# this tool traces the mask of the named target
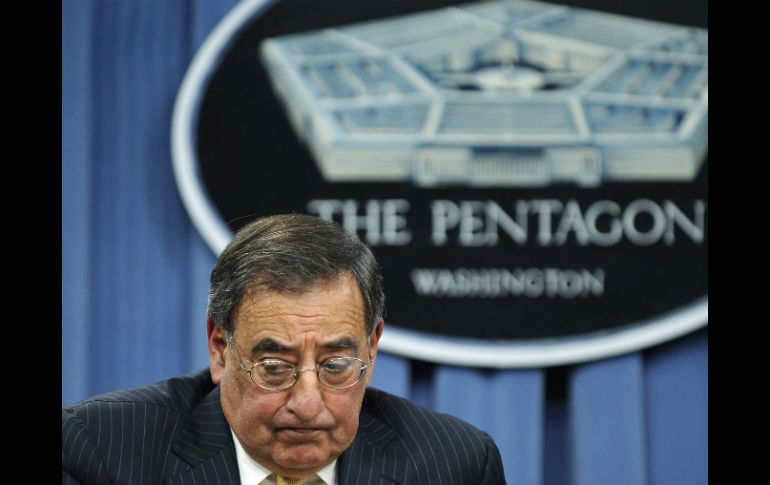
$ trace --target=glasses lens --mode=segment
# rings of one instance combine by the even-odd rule
[[[344,389],[352,386],[361,380],[365,373],[366,365],[359,359],[351,357],[329,358],[318,367],[318,376],[321,383],[327,387],[337,389]],[[252,381],[259,387],[270,390],[282,390],[291,387],[295,382],[300,372],[309,371],[314,369],[303,369],[298,371],[294,365],[280,360],[267,360],[256,363],[249,372]]]
[[[294,381],[294,377],[295,367],[285,362],[268,360],[261,362],[252,369],[251,374],[252,380],[259,386],[272,389],[278,389],[290,386]]]
[[[362,361],[356,358],[351,357],[347,358],[334,358],[326,360],[321,364],[319,372],[319,378],[324,385],[333,388],[344,388],[352,386],[362,378],[366,367]]]

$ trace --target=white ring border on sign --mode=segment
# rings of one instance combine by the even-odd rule
[[[616,356],[636,351],[669,341],[705,326],[708,321],[708,297],[703,297],[691,303],[658,317],[628,325],[619,330],[612,330],[579,336],[525,341],[490,341],[440,336],[387,326],[380,341],[380,348],[402,355],[422,360],[466,366],[505,368],[544,367],[571,364]]]
[[[619,330],[595,333],[573,338],[544,339],[529,341],[491,341],[441,336],[388,326],[380,341],[380,349],[401,356],[439,363],[467,366],[502,368],[542,367],[571,364],[615,356],[639,350],[671,340],[706,326],[708,322],[708,297],[704,296],[691,303],[654,318],[626,326]],[[181,85],[174,107],[172,123],[172,155],[173,169],[183,203],[195,226],[215,255],[219,255],[232,238],[232,233],[213,205],[202,183],[195,153],[195,128],[197,124],[202,92],[233,39],[257,15],[271,6],[277,0],[242,0],[217,24],[196,53]]]
[[[243,0],[227,13],[208,35],[195,55],[184,77],[175,102],[172,120],[171,141],[173,170],[183,203],[193,222],[204,240],[216,255],[220,254],[232,237],[230,229],[221,218],[211,202],[202,182],[195,153],[196,129],[203,88],[207,85],[214,68],[219,64],[231,42],[237,34],[248,25],[249,21],[277,0]]]

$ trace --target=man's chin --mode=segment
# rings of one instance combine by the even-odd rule
[[[333,461],[334,457],[330,457],[328,452],[322,452],[316,444],[304,443],[280,447],[283,448],[274,454],[274,462],[286,472],[293,472],[298,473],[302,476],[314,473]],[[291,476],[295,473],[292,473],[285,476]]]

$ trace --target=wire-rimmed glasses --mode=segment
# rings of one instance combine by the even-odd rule
[[[327,388],[338,390],[350,388],[359,382],[364,376],[371,364],[367,364],[359,358],[353,357],[331,357],[326,359],[312,368],[300,368],[284,360],[273,358],[265,359],[247,366],[241,358],[238,350],[233,341],[233,334],[228,334],[228,345],[235,350],[239,361],[240,368],[249,374],[251,380],[256,386],[269,391],[276,391],[285,390],[293,386],[299,379],[302,373],[308,371],[315,371],[320,383]]]

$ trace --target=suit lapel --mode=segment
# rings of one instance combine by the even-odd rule
[[[339,485],[398,485],[402,483],[400,478],[395,477],[396,472],[403,476],[403,470],[408,467],[406,462],[407,458],[398,455],[390,444],[396,434],[390,425],[369,408],[369,391],[367,391],[359,421],[359,429],[351,447],[340,456],[339,462]]]
[[[177,467],[177,472],[167,478],[168,484],[193,484],[197,483],[238,485],[241,481],[230,430],[221,409],[219,386],[212,390],[194,410],[172,446],[172,453],[184,463]]]

